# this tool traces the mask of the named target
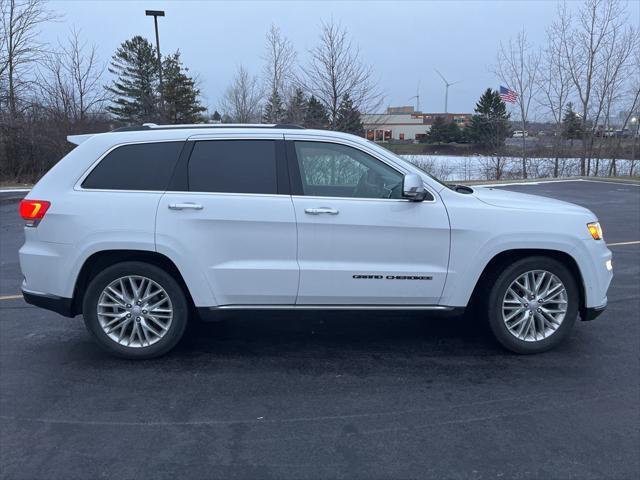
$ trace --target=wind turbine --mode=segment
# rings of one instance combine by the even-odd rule
[[[420,81],[418,81],[416,93],[416,95],[409,98],[409,100],[417,99],[416,100],[416,113],[420,113]]]
[[[434,69],[443,81],[445,85],[445,98],[444,109],[444,113],[448,113],[448,91],[449,87],[458,83],[460,83],[460,81],[452,82],[448,82],[446,78],[436,69]]]

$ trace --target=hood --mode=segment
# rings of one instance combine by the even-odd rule
[[[596,217],[587,209],[575,204],[541,196],[526,194],[505,190],[501,188],[481,187],[474,187],[474,196],[484,203],[495,206],[513,209],[541,211],[547,211],[555,213],[574,213],[587,214]]]

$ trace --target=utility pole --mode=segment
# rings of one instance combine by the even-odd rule
[[[160,110],[163,117],[164,117],[164,102],[163,87],[162,70],[162,66],[160,48],[159,40],[158,19],[159,16],[164,17],[166,12],[158,10],[146,10],[145,12],[146,16],[153,16],[155,29],[156,42],[157,56],[159,77],[160,97]]]

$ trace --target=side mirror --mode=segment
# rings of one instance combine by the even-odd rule
[[[408,199],[412,201],[424,201],[426,194],[426,192],[422,178],[416,174],[408,174],[404,176],[403,183],[403,197]]]

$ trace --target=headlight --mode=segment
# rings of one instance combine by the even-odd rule
[[[587,224],[587,227],[590,233],[594,240],[602,240],[603,238],[603,232],[599,222],[592,222]]]

